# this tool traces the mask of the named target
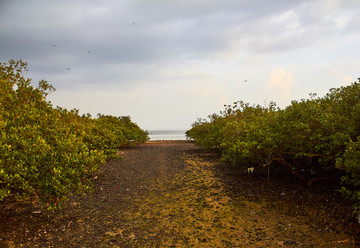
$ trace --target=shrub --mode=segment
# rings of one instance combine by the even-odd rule
[[[37,196],[43,201],[51,205],[59,203],[72,191],[81,191],[89,189],[91,185],[90,173],[107,160],[116,157],[119,148],[127,142],[126,133],[131,133],[140,142],[146,141],[147,133],[143,131],[127,117],[125,123],[122,117],[101,116],[97,119],[92,119],[89,114],[80,116],[78,110],[74,109],[70,111],[59,107],[53,108],[52,104],[46,100],[46,96],[56,89],[43,79],[36,88],[31,85],[31,80],[23,78],[23,73],[27,71],[27,64],[20,60],[18,61],[10,60],[8,64],[0,64],[0,201],[13,196],[20,201],[32,196]]]
[[[191,129],[187,131],[187,135],[195,140],[196,144],[208,147],[219,146],[222,152],[222,158],[230,163],[241,166],[286,166],[292,173],[306,182],[309,186],[319,180],[338,179],[345,174],[342,178],[343,185],[341,191],[354,200],[360,202],[360,167],[359,158],[360,147],[359,143],[360,129],[360,83],[354,83],[349,86],[332,89],[322,98],[317,97],[316,94],[310,94],[310,99],[298,101],[293,101],[284,109],[277,108],[275,103],[271,103],[268,107],[252,106],[241,101],[235,102],[233,106],[225,106],[225,110],[216,118],[210,118],[210,121],[202,120],[194,123]]]

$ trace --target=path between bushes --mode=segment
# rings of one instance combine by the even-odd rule
[[[260,174],[249,175],[243,169],[220,163],[216,153],[196,147],[191,142],[149,142],[136,147],[120,150],[124,160],[114,160],[103,166],[96,176],[93,192],[82,196],[72,196],[61,210],[53,212],[44,211],[37,204],[27,205],[1,205],[0,247],[355,247],[356,224],[350,216],[351,207],[332,192],[319,188],[307,189],[300,185],[291,183],[293,178],[277,175],[279,180],[272,179],[270,183]]]

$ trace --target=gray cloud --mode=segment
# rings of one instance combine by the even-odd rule
[[[211,97],[203,98],[196,110],[207,109],[220,99],[234,98],[243,91],[246,97],[259,88],[260,80],[252,80],[253,76],[263,78],[273,69],[274,63],[279,63],[283,67],[296,60],[293,56],[303,56],[302,61],[318,63],[318,67],[326,74],[330,67],[339,67],[337,63],[341,54],[341,65],[358,51],[354,42],[359,36],[360,15],[356,12],[360,7],[360,2],[356,0],[337,1],[333,0],[294,0],[290,1],[278,0],[267,1],[259,0],[195,0],[176,0],[172,1],[158,0],[81,0],[77,1],[63,0],[48,1],[44,0],[3,0],[0,4],[0,42],[1,62],[21,58],[30,64],[29,76],[35,80],[47,79],[61,92],[74,91],[74,104],[81,93],[83,101],[90,99],[88,104],[84,102],[81,106],[88,105],[95,94],[89,92],[103,90],[98,104],[107,101],[105,94],[119,89],[119,94],[114,93],[110,107],[115,105],[118,95],[135,98],[149,92],[155,95],[159,100],[154,106],[147,102],[146,114],[151,116],[149,108],[158,109],[168,95],[180,105],[193,85],[200,85],[199,92],[207,92],[205,86],[217,81],[212,97],[219,99],[211,101]],[[132,103],[132,110],[145,116],[141,100]],[[329,52],[336,52],[337,60],[331,61],[332,65],[321,66],[331,60]],[[353,51],[341,52],[346,49],[344,39],[353,46]],[[187,112],[194,114],[194,107],[187,106]],[[250,83],[239,85],[235,83],[246,79]],[[70,102],[64,93],[61,102]],[[179,85],[190,88],[179,92]],[[190,101],[194,106],[198,99],[194,97]],[[323,51],[321,47],[331,47]],[[222,81],[231,83],[221,85]],[[285,68],[290,74],[292,69]],[[171,109],[164,112],[171,113]],[[351,72],[343,72],[347,75]]]
[[[32,1],[5,1],[1,12],[0,37],[0,47],[3,58],[22,58],[34,64],[34,70],[46,69],[56,73],[67,67],[99,64],[126,63],[132,64],[153,63],[171,61],[175,62],[208,58],[217,53],[231,49],[244,50],[255,53],[283,52],[302,48],[311,45],[324,37],[333,35],[338,14],[348,11],[359,5],[357,1],[348,1],[349,6],[340,2],[333,4],[329,1],[282,1],[278,0],[264,3],[264,1],[239,1],[231,0],[219,2],[215,1],[162,1],[158,0],[146,1],[46,1],[34,0]],[[342,33],[355,31],[355,23],[359,23],[359,16],[352,14],[348,26],[343,27]]]
[[[191,58],[197,58],[221,49],[226,49],[228,41],[220,38],[223,32],[253,20],[261,19],[279,10],[292,7],[297,1],[291,1],[290,7],[281,1],[275,1],[270,4],[242,1],[225,1],[220,4],[216,1],[138,1],[120,2],[114,1],[104,6],[102,1],[33,1],[25,2],[17,1],[13,5],[5,4],[6,13],[11,19],[7,22],[3,20],[2,31],[8,34],[1,39],[2,44],[8,48],[5,56],[17,57],[24,56],[30,59],[37,59],[42,57],[44,53],[49,54],[51,45],[56,44],[55,52],[69,53],[80,57],[88,50],[97,51],[96,56],[100,61],[139,62],[147,62],[154,59],[166,59],[184,54]]]

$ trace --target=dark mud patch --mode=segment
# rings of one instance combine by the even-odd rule
[[[273,175],[269,183],[261,173],[249,175],[243,169],[220,163],[217,154],[197,147],[188,142],[154,142],[121,150],[123,160],[112,160],[95,175],[94,192],[79,196],[70,196],[68,202],[64,204],[62,210],[48,212],[35,202],[30,204],[0,203],[0,247],[356,247],[357,225],[351,215],[351,204],[342,199],[326,185],[318,186],[309,189],[294,183],[292,178],[281,174]]]

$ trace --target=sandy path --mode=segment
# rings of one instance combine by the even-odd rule
[[[191,143],[180,142],[172,143],[151,143],[132,148],[121,150],[124,160],[113,160],[103,167],[97,176],[93,193],[80,196],[74,196],[64,206],[63,210],[52,213],[45,212],[35,213],[38,209],[34,206],[2,211],[0,234],[0,247],[58,247],[354,247],[354,225],[350,220],[339,221],[339,213],[330,209],[348,207],[335,199],[329,202],[318,195],[316,190],[310,190],[273,183],[268,185],[262,178],[245,174],[236,168],[219,164],[217,155],[196,147]]]

